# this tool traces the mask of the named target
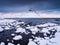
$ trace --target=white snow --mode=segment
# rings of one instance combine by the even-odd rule
[[[13,40],[18,40],[22,39],[22,36],[20,35],[16,35],[18,36],[13,37]]]
[[[29,39],[29,41],[28,45],[38,45],[33,41],[31,40],[33,39]]]
[[[60,25],[54,27],[56,28],[59,33],[60,31]]]
[[[48,42],[48,40],[45,40],[41,38],[37,37],[33,40],[31,39],[29,39],[29,41],[28,45],[46,45]]]
[[[48,40],[44,40],[44,39],[39,37],[35,37],[34,42],[35,42],[39,45],[46,45],[48,42]]]
[[[48,23],[43,24],[46,26],[56,26],[58,24],[48,22]]]
[[[40,44],[38,45],[45,45],[49,42],[46,40],[42,39],[41,41],[40,39]]]
[[[39,27],[46,27],[46,25],[45,24],[42,24],[38,25],[35,26]]]
[[[45,32],[45,33],[49,32],[47,28],[43,28],[41,32]]]
[[[60,33],[58,31],[55,35],[55,38],[50,39],[49,41],[49,45],[60,45]]]

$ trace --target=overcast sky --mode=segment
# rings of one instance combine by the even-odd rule
[[[0,0],[0,12],[5,12],[3,13],[10,12],[24,12],[28,11],[29,8],[33,8],[34,10],[41,11],[45,11],[45,12],[50,10],[51,11],[60,11],[60,1],[58,0]]]

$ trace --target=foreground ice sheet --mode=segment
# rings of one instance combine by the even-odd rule
[[[38,45],[33,41],[31,40],[33,39],[29,39],[29,41],[28,45]]]
[[[8,31],[13,31],[14,30],[14,33],[12,33],[10,34],[10,32],[9,32],[9,35],[8,36],[11,35],[12,39],[11,43],[8,43],[8,45],[15,45],[13,42],[16,41],[17,44],[16,45],[21,45],[20,43],[22,43],[22,45],[25,43],[22,43],[23,42],[27,43],[27,45],[60,45],[60,25],[53,23],[48,22],[48,23],[40,24],[39,25],[35,25],[33,26],[33,25],[30,25],[23,22],[19,22],[14,20],[10,20],[10,21],[9,20],[4,20],[0,22],[0,33],[2,32],[3,33],[3,31],[7,31],[7,34],[8,34]],[[5,43],[3,42],[0,43],[0,45],[5,45]],[[4,22],[4,24],[3,25],[1,25],[1,22]],[[20,40],[23,40],[20,43],[17,43],[17,42],[19,42]],[[9,42],[10,40],[9,39],[6,39]],[[11,38],[9,37],[9,38]],[[28,43],[27,42],[28,42]],[[25,44],[26,45],[26,44]]]

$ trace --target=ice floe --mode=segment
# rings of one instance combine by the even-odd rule
[[[37,27],[33,26],[28,26],[30,27],[26,27],[26,29],[30,29],[31,32],[32,30],[32,34],[36,34],[39,30]]]
[[[21,44],[16,44],[19,45]]]
[[[20,35],[16,35],[18,36],[13,37],[13,40],[18,40],[22,39],[22,36]]]
[[[15,45],[12,43],[8,43],[8,45]]]
[[[11,34],[11,36],[15,36],[15,34]]]
[[[5,45],[4,41],[3,43],[2,41],[0,45]]]

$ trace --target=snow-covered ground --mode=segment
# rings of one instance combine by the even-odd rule
[[[51,22],[48,22],[40,24],[33,25],[28,23],[16,20],[4,19],[2,20],[0,20],[0,45],[60,45],[60,41],[59,43],[60,39],[60,24],[55,23]]]

